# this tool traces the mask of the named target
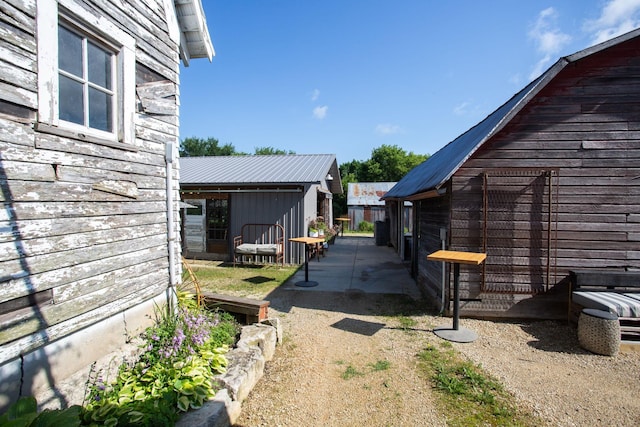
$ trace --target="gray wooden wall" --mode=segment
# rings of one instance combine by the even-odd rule
[[[0,364],[30,350],[132,307],[161,293],[169,286],[169,272],[165,148],[170,143],[177,151],[178,137],[178,84],[179,62],[177,45],[169,38],[163,1],[126,1],[92,0],[78,3],[94,13],[112,22],[136,39],[136,77],[138,101],[133,149],[120,149],[94,143],[89,139],[63,137],[34,131],[34,123],[37,118],[37,51],[35,29],[36,1],[7,1],[1,6],[0,59],[0,199],[3,204],[0,216]],[[179,226],[177,161],[171,168],[176,230]],[[178,241],[175,254],[177,275],[181,275]]]

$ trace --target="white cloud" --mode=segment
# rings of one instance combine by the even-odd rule
[[[522,77],[520,73],[516,73],[509,78],[509,82],[515,86],[517,87],[521,87],[522,85]]]
[[[599,43],[620,35],[639,27],[640,25],[640,0],[610,0],[604,4],[600,15],[597,19],[587,21],[584,26],[585,30],[592,33],[593,44]]]
[[[529,75],[529,80],[533,80],[538,77],[548,68],[549,64],[554,58],[550,55],[545,55],[544,57],[538,60],[534,67]]]
[[[453,110],[454,114],[461,116],[463,115],[467,115],[468,113],[468,108],[471,104],[469,102],[465,101],[455,106]]]
[[[384,124],[378,124],[375,129],[375,133],[383,135],[388,135],[400,133],[402,132],[402,130],[399,126],[386,123]]]
[[[559,16],[557,12],[552,6],[540,12],[536,21],[532,26],[528,34],[529,38],[533,40],[536,45],[536,49],[542,56],[536,65],[530,76],[531,79],[535,78],[543,72],[549,64],[562,50],[567,45],[572,41],[571,36],[561,31],[558,27],[557,21]]]
[[[321,120],[325,118],[328,110],[328,106],[319,106],[315,108],[314,107],[313,114],[314,118]]]
[[[554,8],[550,7],[540,12],[536,21],[530,30],[528,35],[537,45],[537,50],[544,55],[552,55],[561,51],[571,40],[571,36],[560,31],[557,25],[557,21],[559,16],[557,12]]]
[[[314,89],[311,95],[311,101],[315,102],[319,97],[320,93],[321,92],[317,89]]]

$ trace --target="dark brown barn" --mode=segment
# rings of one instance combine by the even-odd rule
[[[627,271],[640,270],[640,29],[563,58],[484,120],[451,142],[405,176],[385,196],[391,215],[391,239],[399,252],[403,243],[397,212],[404,200],[414,202],[414,216],[412,271],[423,293],[439,307],[450,308],[451,272],[440,263],[426,260],[427,255],[441,248],[488,253],[484,267],[461,267],[461,316],[552,318],[566,316],[568,271],[579,268],[600,268]]]

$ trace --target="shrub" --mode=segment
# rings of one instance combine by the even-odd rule
[[[368,221],[361,221],[358,225],[358,231],[363,232],[373,232],[374,230],[374,224]]]

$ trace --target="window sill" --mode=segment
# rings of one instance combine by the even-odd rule
[[[130,144],[121,142],[117,142],[110,139],[104,138],[98,136],[85,134],[84,133],[49,125],[41,122],[36,122],[33,129],[38,132],[46,133],[81,141],[105,146],[126,151],[137,152],[138,148]]]

